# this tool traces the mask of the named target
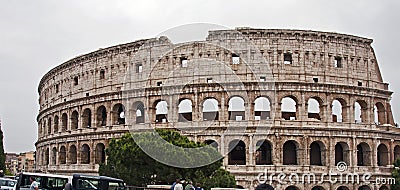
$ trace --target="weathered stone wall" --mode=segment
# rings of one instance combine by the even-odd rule
[[[106,147],[110,138],[119,137],[130,129],[168,128],[177,129],[194,140],[204,142],[215,141],[224,159],[224,167],[235,175],[239,185],[252,189],[258,184],[257,175],[265,171],[304,174],[312,172],[321,173],[336,169],[336,144],[344,144],[345,160],[349,167],[348,172],[373,173],[373,179],[380,177],[389,177],[391,164],[400,154],[399,130],[394,126],[390,105],[391,92],[382,80],[377,61],[371,46],[372,40],[354,36],[333,33],[295,30],[273,30],[238,28],[237,30],[211,31],[205,41],[172,44],[166,37],[143,40],[99,50],[70,60],[53,69],[42,78],[39,88],[38,140],[36,144],[38,159],[37,168],[42,171],[58,173],[97,173],[98,163],[103,161],[104,149],[95,148],[99,145]],[[242,141],[245,146],[244,164],[230,164],[229,144],[236,140]],[[204,121],[204,101],[214,98],[218,103],[218,121]],[[257,164],[259,144],[263,139],[272,147],[272,161],[268,164]],[[244,102],[242,121],[231,120],[230,115],[241,114],[242,112],[231,113],[228,107],[233,97],[240,97]],[[186,98],[192,102],[191,121],[179,122],[179,103]],[[297,164],[284,164],[284,144],[289,141],[295,142]],[[269,116],[260,120],[256,108],[256,100],[261,97],[267,98],[270,105]],[[156,121],[156,104],[163,100],[168,104],[167,122]],[[314,141],[320,146],[321,165],[309,164],[313,153],[310,147]],[[296,111],[292,113],[283,111],[282,100],[288,97],[294,101]],[[332,107],[334,100],[340,102],[342,108],[341,121],[335,118]],[[362,167],[358,162],[357,145],[366,144],[364,157]],[[310,98],[318,102],[319,113],[310,114],[308,108]],[[324,181],[320,186],[326,189],[336,189],[341,186]],[[137,116],[138,105],[142,106],[144,118],[140,122]],[[118,107],[123,105],[125,122],[120,121]],[[308,185],[294,185],[300,189],[312,189],[316,184]],[[285,189],[288,185],[278,184],[275,180],[272,185],[277,189]],[[356,102],[360,105],[361,119],[357,119]],[[360,185],[341,184],[350,189],[357,189]],[[378,152],[378,145],[385,145],[388,151]],[[379,185],[370,185],[370,189],[379,189]],[[71,152],[71,146],[76,146],[76,153]],[[103,118],[102,105],[105,109],[106,118]],[[290,63],[286,62],[285,56],[290,56]],[[235,56],[239,56],[239,62],[234,62]],[[188,60],[184,67],[182,60]]]

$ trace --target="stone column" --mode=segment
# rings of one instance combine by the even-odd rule
[[[194,94],[192,108],[192,120],[195,121],[201,121],[202,119],[202,106],[201,102],[203,101],[199,100],[198,92],[196,91]]]
[[[155,121],[155,109],[151,103],[150,101],[150,97],[148,96],[146,96],[146,102],[144,102],[145,106],[144,111],[146,112],[144,113],[145,119],[145,123],[151,123]]]
[[[389,153],[389,164],[387,164],[391,167],[393,167],[394,161],[395,163],[394,152],[394,139],[390,139],[390,146],[388,151]]]
[[[353,136],[352,139],[352,143],[350,147],[349,146],[350,152],[351,154],[349,155],[350,159],[349,158],[350,162],[350,165],[354,167],[358,166],[357,165],[357,151],[356,136]],[[354,173],[354,170],[353,171]]]
[[[306,102],[304,95],[304,93],[301,93],[301,96],[297,106],[298,108],[297,113],[298,111],[298,118],[296,118],[297,120],[306,121],[308,120],[308,113],[307,106],[308,102]]]
[[[371,162],[371,166],[375,168],[376,167],[378,167],[377,162],[377,144],[378,142],[377,137],[373,137],[372,139],[372,143],[370,149],[371,149],[370,156]]]
[[[174,122],[178,122],[178,110],[179,100],[172,95],[169,95],[167,99],[166,97],[168,111],[167,114],[167,119],[169,123]]]
[[[248,157],[246,165],[255,165],[254,158],[253,160],[254,150],[254,145],[253,141],[254,135],[252,134],[250,134],[248,135],[249,139],[249,143],[247,147],[248,147],[248,152],[247,150]]]
[[[251,116],[252,115],[255,115],[250,113],[251,111],[251,103],[247,102],[244,103],[245,110],[245,114],[243,120],[248,120],[246,121],[250,120],[254,120],[254,116],[253,117],[252,119]]]
[[[76,154],[77,160],[77,164],[81,164],[81,145],[77,139],[76,144],[76,151],[77,149],[76,153],[78,154]]]
[[[225,99],[225,94],[223,93],[221,93],[221,101],[219,105],[220,105],[219,114],[220,112],[219,116],[219,120],[221,121],[225,121],[229,120],[227,113],[227,109]]]

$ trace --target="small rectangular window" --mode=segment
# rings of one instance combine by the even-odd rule
[[[207,83],[212,83],[213,82],[212,78],[207,78]]]
[[[105,72],[106,71],[102,70],[100,72],[100,79],[105,79]]]
[[[89,97],[89,93],[86,93],[86,97]]]
[[[313,81],[316,83],[318,83],[319,79],[317,78],[313,78]]]
[[[335,57],[334,60],[334,67],[337,68],[342,68],[342,58],[340,57]]]
[[[78,77],[74,77],[74,84],[75,86],[79,84]]]
[[[187,58],[181,58],[181,67],[186,68],[188,64],[188,62]]]
[[[161,82],[157,82],[157,86],[161,86],[160,87],[162,86],[162,82],[160,81]]]
[[[55,89],[57,94],[59,91],[59,84],[56,84]]]
[[[362,82],[360,81],[358,81],[358,86],[362,86]]]
[[[266,81],[266,77],[260,77],[260,82],[265,82]]]
[[[235,54],[232,54],[232,64],[240,64],[240,59],[239,55]]]
[[[292,64],[292,54],[290,53],[285,53],[284,56],[284,64]]]
[[[138,73],[142,73],[143,69],[143,68],[142,64],[137,64],[136,67],[136,72]]]

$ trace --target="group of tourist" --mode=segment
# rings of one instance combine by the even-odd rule
[[[183,184],[180,179],[176,179],[176,180],[172,185],[171,190],[203,190],[203,188],[199,186],[201,185],[198,183],[197,182],[195,186],[194,186],[192,181],[188,181],[188,182],[184,188]]]

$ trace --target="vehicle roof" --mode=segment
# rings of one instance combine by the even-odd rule
[[[114,178],[106,176],[97,176],[82,174],[73,174],[73,177],[90,178],[88,179],[102,179],[112,181],[121,182],[125,182],[122,179]]]
[[[47,176],[52,177],[67,178],[72,178],[72,176],[64,175],[55,174],[43,173],[36,173],[26,172],[22,172],[19,174],[18,175],[24,174],[24,175],[39,176]]]
[[[8,178],[4,178],[0,177],[0,180],[15,181],[16,183],[17,180],[12,179]]]

